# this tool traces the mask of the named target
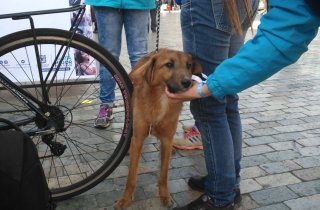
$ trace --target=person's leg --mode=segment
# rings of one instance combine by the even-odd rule
[[[120,55],[121,45],[121,36],[123,24],[122,11],[118,9],[106,7],[94,7],[97,24],[99,31],[98,35],[99,43],[107,50],[118,60]],[[106,70],[104,66],[100,66],[100,98],[102,106],[100,108],[98,116],[94,126],[104,128],[108,126],[113,116],[112,113],[112,106],[115,99],[115,94],[114,90],[115,88],[115,83],[114,79],[110,73]]]
[[[124,25],[126,36],[127,46],[129,57],[131,63],[131,67],[133,68],[137,61],[148,53],[148,34],[149,10],[124,10]]]
[[[235,188],[240,188],[240,172],[241,168],[240,163],[242,156],[242,129],[239,110],[238,107],[238,102],[239,98],[238,95],[228,95],[227,98],[227,106],[226,113],[227,111],[228,121],[229,125],[232,136],[234,147],[234,160],[236,175],[236,179]],[[234,56],[244,43],[244,40],[250,25],[249,20],[247,16],[246,11],[240,9],[240,15],[242,22],[242,26],[243,36],[241,36],[237,33],[233,33],[230,40],[229,57]],[[248,1],[252,4],[250,6],[252,10],[251,13],[253,15],[252,20],[253,20],[256,14],[258,9],[259,1],[255,0],[256,1]]]
[[[230,95],[219,100],[209,97],[192,101],[190,107],[201,133],[204,146],[205,157],[208,174],[205,185],[205,191],[214,201],[214,205],[222,206],[227,205],[224,209],[232,209],[228,203],[232,203],[235,195],[234,189],[239,187],[240,178],[241,142],[242,142],[240,117],[238,109],[238,96],[234,95]],[[239,39],[233,39],[235,34],[231,24],[229,23],[227,14],[224,11],[224,0],[186,0],[182,6],[181,17],[184,50],[190,52],[198,58],[206,74],[212,73],[217,65],[237,51],[242,44],[243,40]],[[245,8],[240,6],[240,19],[242,23],[245,19]],[[201,198],[194,204],[199,205]],[[254,4],[259,0],[255,0],[250,2]],[[201,209],[194,207],[191,209]]]
[[[107,7],[94,7],[97,23],[99,30],[98,39],[99,37],[99,43],[108,51],[118,60],[120,55],[121,47],[121,38],[123,23],[122,12],[118,9]],[[115,82],[113,78],[109,72],[101,65],[100,72],[100,82],[101,86],[100,99],[102,103],[112,103],[114,100],[114,92]]]
[[[223,206],[233,202],[235,194],[233,190],[236,182],[234,159],[234,145],[226,111],[227,103],[227,99],[216,100],[212,97],[192,101],[190,107],[199,128],[204,146],[204,150],[208,176],[206,183],[206,192],[210,197],[214,199],[216,205]],[[207,75],[213,72],[216,66],[229,57],[230,40],[232,33],[217,29],[215,21],[216,17],[210,0],[196,0],[198,1],[189,0],[193,2],[186,7],[182,7],[181,18],[183,37],[183,42],[184,50],[193,54],[199,61],[204,71]],[[236,133],[241,133],[241,129]]]

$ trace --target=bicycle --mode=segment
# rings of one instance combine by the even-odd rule
[[[76,33],[77,29],[85,11],[85,4],[72,7],[59,9],[0,15],[0,19],[9,18],[14,20],[29,19],[31,29],[15,32],[0,38],[0,116],[13,122],[32,138],[37,147],[39,156],[54,200],[62,200],[79,194],[91,188],[110,175],[120,163],[127,153],[131,139],[132,129],[131,99],[132,85],[124,68],[112,55],[92,40]],[[116,99],[114,107],[114,118],[110,126],[104,130],[100,130],[93,127],[94,121],[100,104],[99,97],[99,76],[73,76],[77,70],[74,57],[76,51],[85,52],[89,57],[88,68],[104,65],[113,76],[116,82]],[[53,28],[35,28],[32,16],[38,15],[60,13],[73,11],[77,13],[76,17],[71,26],[69,31]],[[53,54],[51,65],[47,65],[48,54],[47,49]],[[0,124],[0,130],[8,130],[7,126]]]

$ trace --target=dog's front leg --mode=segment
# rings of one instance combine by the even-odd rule
[[[165,206],[170,207],[172,204],[172,202],[170,194],[168,188],[168,174],[169,166],[172,150],[172,139],[170,138],[162,138],[161,141],[161,145],[160,149],[161,155],[161,167],[159,183],[159,193],[161,201],[161,203]]]
[[[127,208],[130,204],[132,200],[133,195],[136,185],[137,171],[138,167],[144,139],[143,137],[139,137],[139,138],[133,136],[131,140],[130,151],[130,163],[129,172],[127,180],[125,192],[121,198],[117,200],[114,206],[115,209],[123,209]]]

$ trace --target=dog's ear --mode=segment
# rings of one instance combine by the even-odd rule
[[[150,86],[154,78],[155,66],[156,61],[156,57],[155,56],[150,60],[150,64],[149,67],[146,71],[145,75],[145,79]]]
[[[152,80],[153,76],[153,70],[155,62],[155,52],[153,52],[142,58],[138,61],[129,75],[129,77],[134,85],[136,85],[141,84],[143,80],[146,80],[149,84]]]
[[[202,73],[202,68],[199,62],[194,58],[192,60],[193,64],[192,62],[192,74],[196,74],[194,75]]]

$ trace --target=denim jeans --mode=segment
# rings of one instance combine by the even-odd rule
[[[217,99],[210,97],[203,98],[191,101],[190,108],[202,137],[206,164],[208,175],[205,185],[205,190],[208,195],[213,198],[217,206],[223,206],[234,201],[235,194],[234,189],[239,188],[240,178],[240,162],[242,155],[242,130],[240,116],[238,108],[238,95],[228,95],[223,98]],[[226,13],[223,7],[223,0],[182,0],[181,15],[181,23],[183,38],[183,50],[194,55],[200,63],[206,75],[212,74],[217,66],[224,60],[234,55],[244,43],[244,38],[249,26],[247,14],[242,0],[238,0],[238,9],[243,31],[243,37],[234,31]],[[258,0],[249,0],[254,15],[258,6]]]
[[[147,54],[148,50],[147,46],[148,44],[148,32],[149,10],[120,9],[108,7],[94,6],[94,8],[98,29],[99,43],[107,50],[118,60],[121,51],[122,30],[124,26],[126,37],[127,47],[132,69],[138,60]],[[115,82],[111,74],[102,66],[100,68],[100,99],[102,103],[113,103],[115,98],[114,88],[115,90]]]

